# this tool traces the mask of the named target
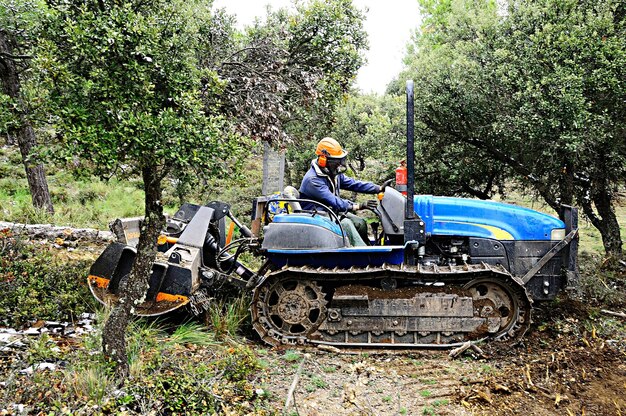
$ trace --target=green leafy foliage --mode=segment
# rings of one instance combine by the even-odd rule
[[[310,166],[311,160],[315,158],[315,148],[319,139],[328,136],[337,139],[348,152],[349,175],[360,179],[381,183],[393,176],[394,169],[406,158],[405,119],[405,98],[389,95],[363,95],[352,93],[336,108],[333,125],[329,127],[324,125],[311,126],[314,133],[310,138],[288,147],[287,158],[289,165],[287,182],[298,189],[302,178]]]
[[[249,295],[240,295],[225,299],[216,298],[212,303],[206,312],[207,316],[207,322],[212,331],[218,339],[231,338],[236,336],[243,329],[244,325],[250,318],[248,309],[250,302]]]
[[[140,233],[136,259],[128,279],[128,283],[103,332],[103,348],[117,364],[117,377],[128,376],[129,369],[124,337],[130,314],[131,305],[145,294],[149,275],[156,253],[156,238],[164,223],[162,196],[162,180],[173,172],[203,171],[205,175],[213,175],[239,163],[239,153],[243,148],[235,135],[230,133],[222,116],[208,114],[202,100],[202,94],[216,95],[223,87],[215,71],[201,68],[197,50],[211,35],[210,2],[201,0],[189,2],[157,0],[124,2],[92,0],[80,3],[63,0],[53,4],[46,21],[46,40],[41,42],[42,55],[49,64],[50,98],[57,123],[59,146],[48,148],[48,154],[54,158],[69,161],[79,158],[79,164],[102,177],[119,176],[142,176],[144,189],[145,221]]]
[[[208,332],[204,326],[196,322],[185,322],[177,326],[167,340],[168,344],[173,345],[177,344],[182,345],[188,344],[202,346],[207,346],[216,345],[215,334]]]
[[[272,406],[266,393],[260,393],[257,384],[261,363],[254,352],[246,345],[227,345],[203,342],[212,336],[197,324],[188,323],[173,331],[160,321],[138,319],[132,322],[128,333],[132,381],[121,386],[115,381],[113,365],[102,356],[99,336],[106,315],[99,313],[94,331],[76,339],[68,349],[66,341],[45,335],[31,341],[23,357],[31,364],[62,361],[64,365],[45,372],[37,371],[31,375],[13,373],[7,379],[1,396],[24,404],[27,412],[47,414],[51,412],[62,414],[122,414],[218,414],[227,408],[238,414],[270,414]]]
[[[11,106],[12,108],[13,104],[11,99],[7,94],[0,93],[0,133],[6,133],[12,127],[15,122],[15,120],[12,116]]]
[[[224,161],[236,161],[239,147],[233,136],[226,134],[220,117],[207,117],[203,109],[200,87],[211,93],[219,92],[220,84],[213,71],[199,69],[195,49],[203,40],[203,30],[211,23],[206,13],[199,13],[204,2],[168,2],[162,1],[111,3],[103,10],[97,0],[80,5],[70,2],[60,2],[54,6],[52,17],[48,22],[49,40],[44,46],[51,62],[51,76],[55,79],[52,97],[59,120],[58,127],[63,141],[55,156],[71,160],[76,154],[84,159],[84,163],[103,176],[108,176],[117,171],[128,174],[140,173],[143,167],[153,167],[161,177],[174,170],[186,170],[192,166],[208,173],[221,171]]]
[[[3,76],[0,81],[0,134],[14,134],[16,129],[25,122],[32,123],[36,128],[44,125],[46,111],[45,106],[45,92],[38,83],[39,77],[38,72],[31,69],[31,61],[36,58],[37,41],[41,28],[41,18],[47,9],[44,1],[36,0],[0,0],[0,28],[3,37],[12,51],[11,56],[0,56],[0,64],[4,65],[9,62],[13,64],[18,72],[18,95],[10,97],[8,91],[12,88],[2,82],[8,80]],[[3,71],[8,70],[4,66]]]
[[[354,95],[349,97],[343,105],[338,108],[334,125],[330,135],[340,141],[342,145],[349,151],[349,165],[353,172],[366,179],[381,183],[392,176],[395,168],[399,165],[399,161],[406,159],[405,116],[404,97],[369,95]]]
[[[27,352],[27,362],[30,364],[53,361],[60,357],[60,351],[56,346],[55,342],[48,334],[44,333],[35,338],[30,340]]]
[[[91,175],[79,176],[69,171],[66,165],[50,165],[48,180],[51,197],[55,207],[55,214],[50,214],[44,210],[37,209],[32,206],[28,185],[17,149],[8,147],[0,150],[0,210],[3,220],[21,223],[40,224],[52,223],[105,230],[114,218],[141,216],[144,196],[142,185],[135,180],[124,180],[112,179],[105,181]],[[174,203],[170,210],[176,210],[178,205]]]
[[[288,362],[298,362],[302,360],[303,358],[302,354],[300,352],[293,350],[287,350],[283,356],[282,359]]]
[[[624,136],[622,103],[626,95],[623,83],[626,59],[625,12],[623,4],[615,1],[577,2],[563,0],[511,1],[499,6],[490,1],[423,1],[424,23],[406,57],[407,69],[400,78],[416,80],[416,117],[420,151],[429,156],[421,161],[429,166],[432,180],[443,185],[450,183],[450,192],[462,191],[477,196],[490,197],[497,191],[503,192],[505,183],[534,192],[556,211],[560,204],[579,204],[593,224],[602,234],[605,251],[621,255],[621,239],[614,210],[617,187],[626,174],[626,149],[618,138]]]
[[[84,280],[89,266],[87,261],[68,262],[57,259],[45,249],[38,249],[21,242],[19,236],[13,236],[10,231],[0,231],[0,293],[0,313],[3,325],[22,326],[39,319],[46,320],[75,320],[81,313],[92,310],[95,305]]]
[[[597,306],[602,306],[619,309],[626,305],[626,274],[621,265],[615,264],[615,259],[608,258],[603,260],[600,256],[584,253],[579,260],[581,272],[580,286],[579,290],[581,295],[590,305]]]
[[[216,111],[231,118],[239,131],[248,136],[280,145],[287,141],[299,141],[307,138],[316,125],[329,126],[333,112],[347,91],[363,61],[363,50],[367,47],[366,34],[363,28],[364,15],[347,0],[321,1],[314,0],[297,3],[295,12],[284,9],[269,11],[266,17],[245,30],[240,36],[233,36],[232,23],[227,16],[216,14],[214,22],[220,30],[216,30],[212,39],[200,52],[204,67],[217,71],[225,82],[224,93],[216,96],[205,95],[206,105],[217,107]]]

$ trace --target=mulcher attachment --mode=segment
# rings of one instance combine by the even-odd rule
[[[205,206],[201,206],[176,240],[167,251],[158,253],[152,268],[145,300],[135,307],[134,313],[139,316],[157,316],[177,309],[188,303],[191,296],[200,288],[203,250],[209,224],[213,217],[214,209]],[[116,242],[109,245],[92,266],[89,273],[88,282],[91,291],[98,301],[107,305],[113,304],[118,300],[127,280],[136,256],[136,251],[135,247]]]

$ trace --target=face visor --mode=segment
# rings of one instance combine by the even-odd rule
[[[327,158],[326,166],[330,173],[334,176],[338,174],[343,173],[347,170],[347,162],[345,156],[341,158]]]

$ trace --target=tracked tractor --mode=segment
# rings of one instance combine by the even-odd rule
[[[205,310],[215,295],[229,285],[251,293],[250,309],[253,327],[263,341],[271,345],[329,345],[340,347],[446,348],[469,341],[520,339],[529,327],[534,302],[552,299],[563,289],[576,287],[578,278],[576,258],[578,240],[577,209],[563,205],[559,218],[518,206],[491,201],[414,194],[413,105],[413,87],[411,81],[407,85],[407,186],[389,187],[380,196],[369,240],[365,246],[351,246],[339,214],[318,202],[300,199],[294,189],[277,196],[255,198],[251,230],[231,213],[229,204],[214,201],[204,205],[185,204],[170,218],[159,242],[159,249],[144,302],[134,310],[138,316],[155,316],[183,308],[197,314]],[[133,264],[139,219],[116,220],[113,227],[120,240],[109,245],[91,268],[88,283],[94,296],[105,305],[115,301]],[[263,265],[256,271],[239,261],[245,250],[264,259]],[[239,228],[242,238],[227,242],[225,228],[226,217]],[[303,210],[302,205],[315,208]]]

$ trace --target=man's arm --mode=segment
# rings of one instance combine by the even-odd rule
[[[342,212],[354,210],[354,203],[350,201],[338,197],[331,192],[327,184],[323,178],[313,177],[304,182],[301,191],[312,199],[320,202],[328,206],[338,212]]]
[[[371,194],[375,194],[381,192],[381,187],[373,183],[364,181],[357,180],[342,174],[339,178],[340,180],[340,189],[345,190],[361,193]]]

